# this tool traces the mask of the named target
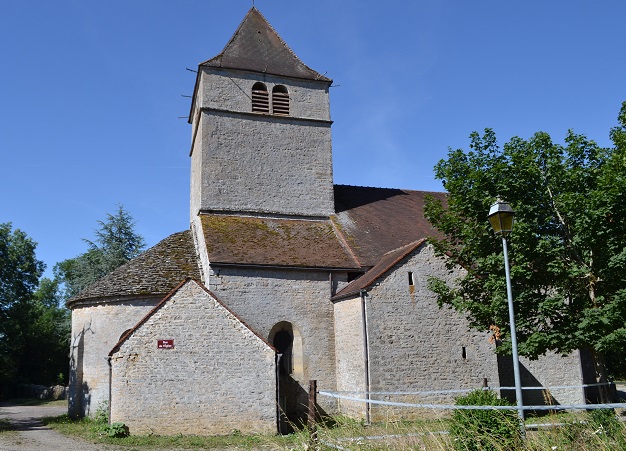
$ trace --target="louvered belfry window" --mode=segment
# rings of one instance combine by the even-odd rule
[[[258,82],[253,85],[252,90],[252,112],[269,113],[269,94],[267,88],[263,83]]]
[[[272,93],[272,102],[273,114],[278,115],[289,115],[289,95],[288,91],[286,87],[282,85],[278,85],[273,88]]]

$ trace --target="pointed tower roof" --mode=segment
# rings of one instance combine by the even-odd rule
[[[211,59],[199,65],[203,66],[245,70],[282,76],[331,82],[332,80],[306,66],[287,45],[264,17],[256,8],[252,7],[247,14],[230,40],[220,54]]]

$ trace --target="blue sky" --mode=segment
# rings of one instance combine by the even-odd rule
[[[304,63],[333,79],[331,105],[335,183],[423,190],[442,190],[433,176],[433,166],[452,148],[467,148],[470,131],[493,127],[502,145],[513,136],[528,137],[541,129],[560,142],[570,127],[606,146],[622,101],[626,101],[626,64],[623,29],[626,7],[624,0],[589,1],[575,0],[480,1],[318,0],[311,2],[288,0],[258,0],[254,3]],[[252,4],[251,0],[113,0],[105,1],[69,0],[0,2],[0,222],[11,222],[38,242],[37,256],[47,264],[49,276],[55,263],[86,251],[82,238],[92,239],[97,223],[122,203],[137,221],[136,228],[151,246],[172,233],[188,229],[189,162],[190,126],[179,116],[187,116],[194,84],[195,73],[185,70],[220,53]]]

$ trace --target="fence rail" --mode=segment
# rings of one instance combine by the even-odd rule
[[[399,396],[468,393],[476,389],[454,389],[452,390],[430,390],[397,392],[377,391],[368,392],[346,391],[331,391],[321,390],[316,393],[320,395],[349,401],[360,402],[368,404],[412,408],[462,410],[519,410],[519,406],[465,406],[449,404],[419,403],[412,403],[374,399],[370,397],[375,396]],[[555,410],[591,410],[613,408],[626,409],[626,403],[603,403],[601,404],[556,404],[526,405],[522,406],[522,410],[546,411]],[[523,390],[539,390],[580,389],[592,387],[615,385],[611,383],[600,383],[576,385],[529,387],[522,387]],[[514,390],[515,387],[488,387],[482,387],[483,390]]]

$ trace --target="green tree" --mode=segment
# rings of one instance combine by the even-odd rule
[[[65,297],[71,297],[123,264],[140,254],[146,245],[142,236],[136,233],[134,228],[135,224],[131,215],[120,205],[115,214],[107,214],[106,221],[97,221],[100,227],[95,232],[96,237],[94,241],[84,239],[90,248],[85,253],[71,259],[65,260],[55,265],[54,271],[55,277],[65,285]]]
[[[39,278],[45,269],[44,263],[36,259],[35,254],[36,243],[29,238],[25,233],[18,229],[13,232],[11,223],[1,223],[0,228],[0,314],[4,313],[14,303],[29,298],[37,287]]]
[[[56,382],[59,373],[67,374],[68,366],[67,346],[69,337],[69,315],[66,309],[59,307],[58,283],[44,277],[38,287],[38,280],[46,266],[35,257],[36,243],[20,230],[12,230],[11,224],[0,224],[0,385],[2,389],[0,396],[7,396],[15,384],[22,382],[48,384]]]
[[[510,238],[510,251],[512,286],[515,303],[519,353],[534,359],[550,350],[565,355],[577,349],[588,349],[593,354],[598,380],[604,380],[605,372],[602,354],[625,356],[626,347],[626,101],[618,117],[619,125],[610,131],[614,147],[602,148],[588,138],[568,131],[564,145],[554,143],[548,134],[540,132],[527,140],[515,136],[500,149],[493,131],[487,128],[481,137],[477,132],[471,135],[470,151],[453,150],[435,166],[436,175],[448,192],[447,207],[432,198],[427,204],[426,216],[444,237],[432,240],[438,255],[446,255],[449,267],[460,265],[468,271],[455,286],[448,286],[441,280],[433,279],[430,283],[440,303],[450,305],[467,315],[473,328],[487,331],[491,325],[500,327],[502,342],[498,352],[510,353],[510,339],[501,241],[495,237],[486,218],[490,205],[499,195],[516,209],[515,226]]]
[[[21,305],[28,302],[44,269],[44,264],[36,259],[35,254],[36,243],[31,240],[25,233],[18,229],[13,232],[11,223],[2,223],[0,227],[0,386],[2,390],[1,396],[6,396],[9,386],[17,380],[20,354],[20,350],[13,347],[13,340],[16,334],[20,329],[14,318],[15,311],[20,309]]]

